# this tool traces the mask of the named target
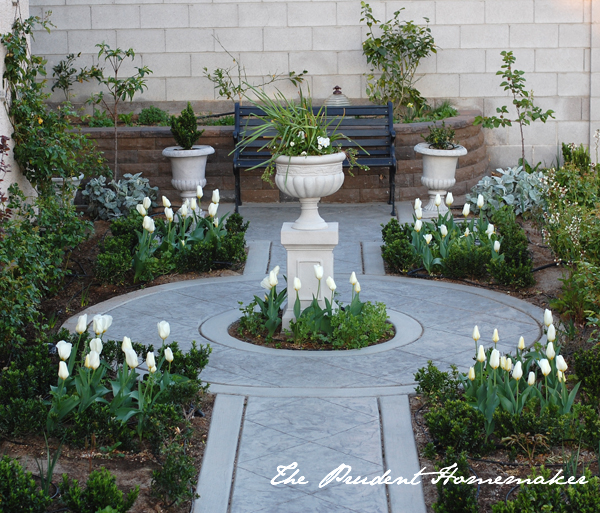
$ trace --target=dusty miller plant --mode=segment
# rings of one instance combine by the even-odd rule
[[[525,149],[523,129],[524,125],[529,125],[533,121],[539,120],[545,123],[549,117],[554,118],[553,114],[553,110],[542,111],[540,107],[534,105],[534,98],[533,91],[529,91],[525,90],[525,83],[524,72],[519,70],[513,70],[513,64],[517,61],[512,51],[501,51],[504,63],[496,74],[502,76],[504,80],[500,85],[506,91],[510,91],[513,97],[513,104],[516,110],[516,117],[512,119],[508,116],[509,112],[507,106],[498,107],[496,110],[499,116],[492,116],[488,117],[476,116],[474,124],[481,124],[485,128],[511,127],[513,123],[519,123],[522,151],[521,164],[528,170],[530,169],[527,164],[525,158]]]
[[[392,19],[384,23],[374,18],[371,7],[365,1],[361,2],[362,12],[361,22],[365,20],[368,28],[367,38],[363,43],[363,52],[372,68],[367,75],[367,92],[369,99],[375,103],[384,104],[389,101],[393,103],[395,115],[399,115],[402,107],[410,103],[418,109],[427,103],[414,86],[417,81],[415,73],[421,60],[437,51],[429,26],[420,26],[411,21],[400,21],[399,17],[403,9],[396,11]],[[373,32],[382,32],[378,37]],[[428,17],[423,19],[429,24]]]

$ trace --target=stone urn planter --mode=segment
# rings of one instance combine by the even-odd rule
[[[77,177],[71,177],[67,178],[59,177],[52,177],[51,180],[55,191],[57,195],[61,195],[63,192],[65,184],[65,179],[68,185],[69,183],[69,188],[71,191],[71,195],[70,199],[73,203],[82,180],[84,179],[84,174],[82,173]]]
[[[435,205],[435,197],[439,194],[443,199],[449,190],[456,182],[455,176],[458,160],[458,158],[467,154],[467,150],[463,146],[457,145],[452,149],[442,150],[430,148],[429,144],[425,142],[417,144],[414,148],[415,152],[422,154],[423,164],[421,183],[429,189],[428,193],[430,200],[423,208],[423,217],[437,217],[438,214],[444,214],[449,210],[443,200],[439,207]]]
[[[301,215],[291,227],[297,230],[322,230],[328,227],[327,223],[321,218],[318,212],[318,203],[320,198],[333,194],[339,190],[343,183],[344,177],[342,164],[346,157],[345,153],[339,152],[334,154],[318,156],[300,156],[296,157],[280,156],[275,160],[276,168],[275,183],[281,191],[293,197],[299,198],[301,205]]]
[[[178,190],[183,200],[196,197],[197,186],[205,187],[206,183],[205,173],[207,157],[215,152],[213,147],[206,145],[195,145],[189,150],[185,150],[178,146],[174,146],[168,147],[163,150],[162,155],[171,159],[172,173],[172,178],[171,182],[174,188]]]

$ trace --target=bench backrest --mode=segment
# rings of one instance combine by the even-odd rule
[[[329,134],[336,132],[341,133],[350,138],[353,142],[342,139],[335,142],[340,142],[343,149],[354,147],[357,151],[357,159],[359,164],[369,166],[378,166],[395,167],[396,163],[394,144],[395,134],[393,123],[393,109],[391,102],[387,105],[377,106],[351,106],[341,107],[337,106],[323,107],[328,118],[334,118],[328,129]],[[234,153],[234,168],[266,167],[266,162],[270,157],[270,153],[266,150],[258,151],[265,143],[268,137],[276,136],[275,132],[271,133],[265,133],[265,138],[260,138],[241,149],[237,147],[238,143],[250,137],[257,128],[264,123],[265,112],[260,108],[252,106],[242,106],[235,103],[235,119],[234,140],[236,144],[236,149]],[[313,107],[313,111],[317,113],[321,107]],[[345,160],[344,165],[349,165]]]

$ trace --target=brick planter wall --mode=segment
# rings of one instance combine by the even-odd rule
[[[172,187],[170,161],[161,155],[164,148],[175,144],[168,127],[119,127],[119,175],[142,172],[144,177],[149,178],[151,185],[159,187],[161,193],[177,203],[180,194]],[[456,130],[456,140],[470,151],[465,157],[460,158],[456,175],[457,182],[452,191],[455,196],[462,196],[485,174],[487,167],[486,147],[481,127],[472,125],[476,112],[467,111],[454,118],[447,119],[446,124]],[[396,124],[396,151],[398,162],[396,180],[396,200],[412,200],[417,196],[426,198],[427,189],[420,184],[422,159],[412,148],[422,140],[421,134],[428,132],[428,123]],[[233,149],[233,127],[229,126],[207,127],[198,144],[206,144],[215,148],[215,154],[209,156],[206,169],[207,195],[214,189],[218,188],[224,200],[233,201],[234,180],[232,158],[229,154]],[[386,201],[389,193],[387,168],[374,168],[368,171],[356,170],[351,177],[347,171],[343,187],[335,194],[322,200],[325,202],[375,202]],[[242,202],[271,202],[286,201],[280,191],[261,180],[262,170],[241,172]],[[114,159],[113,128],[85,128],[83,133],[88,133],[105,153],[111,167]]]

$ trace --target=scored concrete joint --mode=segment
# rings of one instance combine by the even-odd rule
[[[201,496],[195,503],[193,513],[227,513],[239,436],[243,414],[245,397],[241,396],[218,394],[215,400],[210,428],[197,487],[197,493]]]
[[[362,242],[362,250],[364,274],[383,276],[385,275],[385,271],[383,259],[381,253],[381,243],[377,242]]]
[[[267,268],[268,268],[271,244],[271,241],[265,240],[255,240],[251,241],[248,241],[248,254],[243,273],[244,275],[263,274],[267,273]]]

